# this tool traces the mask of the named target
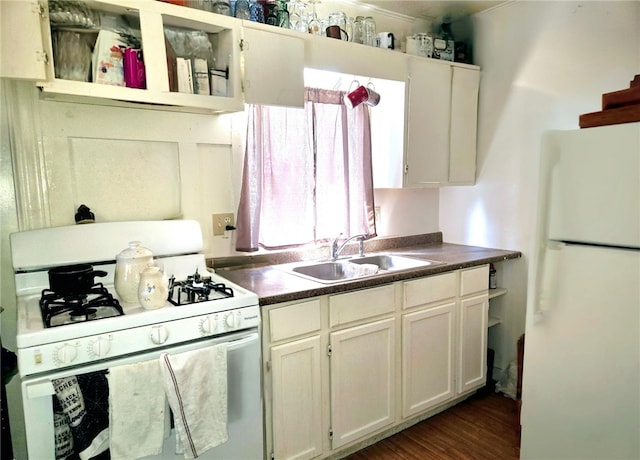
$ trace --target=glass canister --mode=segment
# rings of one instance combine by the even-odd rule
[[[164,306],[168,299],[168,281],[166,277],[159,267],[153,264],[149,264],[141,273],[138,288],[138,300],[142,307],[147,310],[160,308]]]
[[[347,18],[345,13],[341,11],[337,11],[337,12],[330,13],[328,18],[330,27],[332,25],[336,25],[340,27],[341,29],[346,31]]]
[[[357,16],[353,22],[352,33],[352,40],[354,43],[358,43],[363,44],[363,22],[364,16]]]
[[[246,20],[250,20],[250,6],[248,0],[237,0],[234,14],[236,18]]]
[[[131,305],[138,303],[138,288],[140,280],[140,274],[147,266],[153,262],[153,254],[151,250],[141,246],[141,241],[133,241],[128,243],[128,247],[119,253],[116,257],[116,261],[114,281],[114,287],[122,303]]]
[[[363,19],[363,39],[362,43],[369,46],[377,46],[377,42],[376,27],[375,21],[373,17],[368,16]]]

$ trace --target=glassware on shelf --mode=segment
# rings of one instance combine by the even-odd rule
[[[376,24],[372,16],[368,16],[363,19],[363,44],[370,46],[377,46]]]
[[[353,22],[352,31],[351,37],[353,42],[363,44],[363,24],[364,16],[357,16]]]
[[[302,3],[301,1],[291,0],[289,4],[290,4],[289,19],[289,27],[293,30],[297,30],[298,24],[301,19],[299,7],[299,4]]]
[[[347,18],[345,13],[341,11],[337,11],[329,14],[329,25],[335,25],[339,26],[342,30],[346,30],[346,28]]]
[[[249,5],[250,5],[250,20],[254,22],[265,23],[265,14],[263,5],[257,1],[251,1]]]
[[[224,15],[231,16],[231,9],[230,4],[228,0],[224,0],[220,1],[214,1],[212,7],[211,11],[215,13]]]
[[[236,5],[234,14],[236,18],[241,19],[250,20],[250,8],[248,0],[236,0]]]
[[[309,15],[306,11],[308,3],[304,1],[297,1],[292,3],[292,11],[290,15],[291,29],[303,33],[309,33]],[[296,17],[294,21],[294,13]]]
[[[277,24],[279,27],[289,29],[290,27],[290,21],[288,7],[288,0],[278,0],[277,20]]]
[[[52,35],[53,49],[55,69],[55,77],[61,79],[89,82],[92,55],[92,47],[95,40],[95,34],[88,34],[77,31],[59,30],[55,30]]]
[[[308,16],[308,22],[307,24],[308,32],[312,34],[321,36],[322,34],[321,22],[317,16],[316,8],[316,4],[321,2],[318,0],[308,0],[308,3],[312,6],[311,11]]]
[[[266,7],[267,8],[265,22],[267,24],[275,26],[278,26],[278,15],[279,5],[276,0],[271,0],[267,2]]]

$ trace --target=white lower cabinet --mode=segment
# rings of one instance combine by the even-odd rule
[[[271,348],[272,397],[273,405],[273,426],[274,454],[276,459],[311,459],[321,454],[323,437],[321,421],[322,421],[321,370],[320,361],[321,357],[320,336],[306,338]]]
[[[326,458],[408,420],[427,417],[431,412],[485,384],[486,368],[488,265],[333,295],[321,296],[305,301],[263,307],[263,346],[267,456],[276,460]]]
[[[402,414],[403,418],[417,414],[449,400],[454,396],[454,348],[455,302],[449,302],[438,306],[403,315],[402,324],[403,333],[402,338],[402,379],[403,383],[402,400]]]
[[[334,449],[366,436],[394,422],[395,405],[394,400],[395,390],[394,386],[395,364],[395,318],[383,320],[330,333],[331,349],[331,411],[332,445]]]
[[[486,265],[478,268],[461,271],[460,276],[459,325],[458,360],[458,377],[457,392],[461,394],[478,388],[486,384],[487,329],[488,325],[488,285],[489,267]]]

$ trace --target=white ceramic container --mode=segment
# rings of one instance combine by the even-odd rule
[[[140,275],[140,280],[138,288],[138,300],[142,307],[149,310],[163,307],[166,303],[168,298],[168,281],[166,277],[159,267],[154,265],[148,265]]]
[[[130,305],[138,303],[138,290],[140,279],[140,274],[146,269],[148,265],[153,263],[153,253],[149,249],[142,247],[140,241],[133,241],[128,243],[128,247],[119,253],[116,257],[116,262],[114,284],[115,289],[122,303]]]

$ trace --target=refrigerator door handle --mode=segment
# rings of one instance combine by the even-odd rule
[[[557,280],[561,279],[561,253],[566,244],[562,242],[548,241],[545,249],[541,255],[541,259],[539,264],[538,283],[537,289],[538,297],[535,302],[534,318],[538,321],[544,319],[545,315],[551,312],[556,302],[556,292]]]

